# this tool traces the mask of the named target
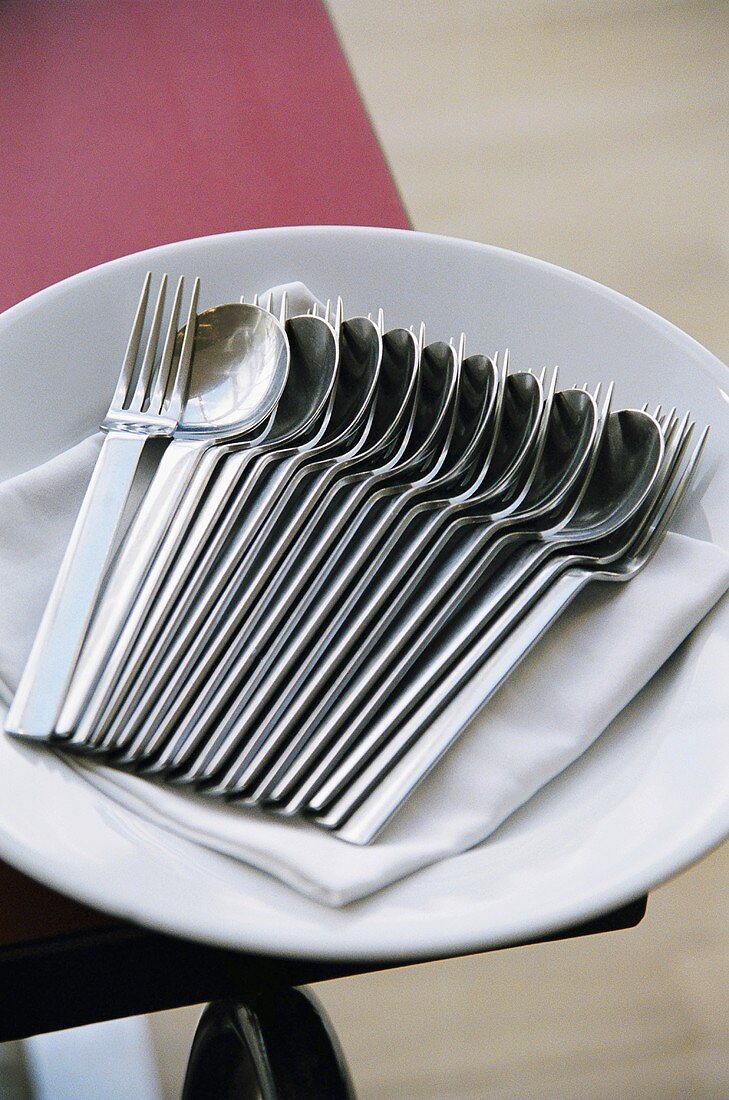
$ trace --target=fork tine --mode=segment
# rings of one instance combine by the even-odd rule
[[[426,331],[425,323],[421,321],[418,332],[417,336],[418,348],[418,352],[421,356],[425,346]]]
[[[664,433],[666,445],[671,445],[676,437],[680,438],[688,431],[692,431],[692,426],[688,427],[690,417],[690,413],[687,411],[679,425],[678,416],[673,416],[671,421]]]
[[[334,330],[337,337],[344,319],[344,308],[342,296],[338,296],[336,306],[334,324]]]
[[[162,409],[168,387],[170,371],[177,334],[180,305],[184,282],[184,277],[179,277],[168,324],[163,350],[150,395],[148,407],[148,412],[158,414]]]
[[[287,318],[288,300],[288,296],[286,291],[283,291],[281,299],[279,314],[279,321],[282,326],[285,324]]]
[[[614,394],[615,386],[614,381],[611,381],[608,385],[601,411],[601,419],[606,420],[609,415]]]
[[[177,421],[181,416],[187,394],[191,369],[193,349],[197,317],[197,307],[200,285],[200,279],[196,277],[193,287],[182,346],[166,410],[168,416]]]
[[[164,274],[161,280],[146,346],[145,352],[132,398],[128,407],[130,411],[141,412],[145,401],[149,395],[165,300],[168,275]]]
[[[672,430],[674,426],[678,423],[678,418],[675,414],[675,410],[665,416],[666,426],[665,432],[668,432]]]
[[[675,405],[665,414],[665,423],[669,426],[677,420],[677,415],[676,417],[677,410]]]
[[[144,282],[123,362],[112,401],[112,407],[122,409],[127,401],[141,338],[144,323],[152,273],[147,271]]]
[[[643,556],[646,562],[657,548],[670,522],[686,494],[694,477],[706,443],[710,427],[705,427],[696,445],[676,481],[676,474],[694,425],[691,424],[681,444],[680,451],[677,455],[672,474],[652,513],[647,528],[633,548],[632,553],[637,556]]]
[[[267,312],[272,313],[273,298],[273,294],[270,290],[266,296],[265,308]]]
[[[674,424],[665,439],[664,453],[655,483],[640,513],[634,537],[634,542],[650,525],[657,510],[669,491],[677,469],[684,455],[694,427],[687,412],[679,428]]]
[[[259,297],[258,293],[255,293],[252,300],[252,305],[256,307],[259,307]]]

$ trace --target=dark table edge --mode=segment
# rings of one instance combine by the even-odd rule
[[[232,949],[218,948],[130,926],[113,926],[0,949],[0,1042],[93,1023],[228,998],[241,999],[265,990],[311,984],[337,978],[422,963],[425,959],[335,961],[296,959],[242,953]],[[634,928],[646,913],[647,897],[642,897],[603,916],[526,942],[539,943]],[[526,945],[517,942],[487,951]]]

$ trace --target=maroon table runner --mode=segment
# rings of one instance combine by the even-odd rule
[[[408,221],[327,14],[319,0],[270,0],[258,4],[229,0],[41,0],[5,0],[0,6],[0,67],[4,85],[0,101],[0,237],[3,259],[0,269],[0,310],[77,271],[119,256],[172,241],[239,229],[292,224],[354,224],[408,227]]]

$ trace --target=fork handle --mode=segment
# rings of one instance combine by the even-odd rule
[[[81,649],[119,531],[120,523],[146,439],[132,433],[112,429],[107,432],[58,574],[6,722],[6,731],[31,738],[47,739],[52,733]]]

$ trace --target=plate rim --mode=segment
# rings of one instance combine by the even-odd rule
[[[209,242],[229,239],[277,236],[283,233],[304,236],[310,234],[341,235],[355,234],[440,242],[477,251],[485,251],[511,258],[519,262],[557,274],[568,281],[583,283],[614,300],[663,329],[667,328],[675,338],[709,358],[719,377],[725,374],[729,380],[729,366],[691,335],[657,312],[609,286],[584,274],[529,254],[472,239],[411,229],[356,225],[307,224],[287,226],[272,226],[191,237],[154,246],[104,261],[40,289],[0,313],[0,324],[21,316],[46,296],[51,296],[70,286],[80,284],[108,268],[131,264],[145,256]]]

